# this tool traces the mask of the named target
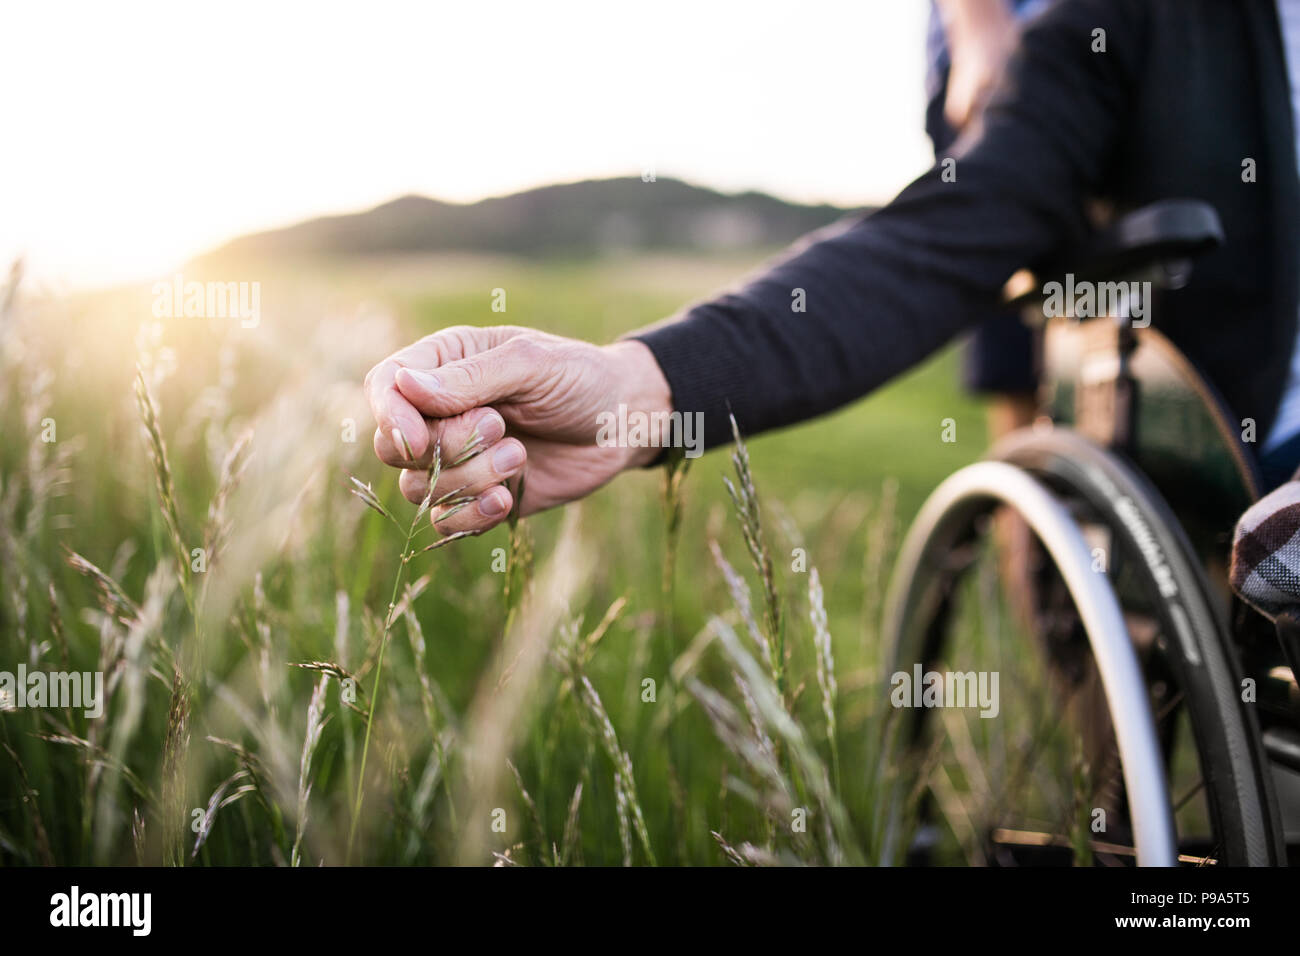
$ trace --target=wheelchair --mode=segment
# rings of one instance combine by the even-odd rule
[[[1004,295],[1035,328],[1041,385],[1039,421],[996,444],[985,459],[951,475],[927,499],[903,541],[885,604],[885,675],[917,675],[933,693],[929,706],[903,700],[890,715],[887,746],[892,777],[883,814],[883,863],[929,865],[1283,865],[1300,858],[1300,641],[1234,597],[1226,580],[1235,519],[1261,494],[1258,470],[1237,423],[1212,387],[1162,333],[1134,316],[1133,300],[1119,294],[1101,316],[1044,315],[1045,281],[1067,272],[1051,266],[1013,276]],[[1194,200],[1166,200],[1129,213],[1069,257],[1073,279],[1159,293],[1185,284],[1195,257],[1224,239],[1215,210]],[[996,672],[1001,705],[992,719],[952,698],[954,682]]]

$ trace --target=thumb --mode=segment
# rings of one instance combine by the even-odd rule
[[[446,363],[433,370],[403,367],[396,373],[395,386],[415,408],[427,417],[444,418],[461,414],[474,408],[518,399],[525,394],[538,370],[525,359],[516,338],[505,344],[465,358]]]

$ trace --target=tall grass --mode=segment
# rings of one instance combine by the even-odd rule
[[[758,490],[778,481],[789,461],[737,440],[725,482],[704,463],[624,478],[591,501],[481,535],[430,539],[429,502],[398,508],[394,476],[371,459],[364,436],[367,411],[358,386],[367,364],[413,334],[382,309],[351,305],[319,312],[320,281],[313,277],[252,335],[215,323],[134,335],[141,303],[129,295],[52,301],[6,288],[0,318],[0,380],[7,445],[0,449],[0,666],[103,671],[105,715],[95,720],[74,709],[3,709],[0,722],[0,861],[21,863],[334,865],[356,863],[524,865],[850,863],[873,858],[880,694],[864,582],[889,564],[884,508],[867,508],[868,487],[788,495],[778,523]],[[818,565],[790,571],[775,543],[790,524]],[[57,441],[41,441],[45,419],[58,422]],[[334,290],[336,303],[361,297]]]

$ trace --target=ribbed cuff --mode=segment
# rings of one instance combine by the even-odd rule
[[[682,317],[631,333],[623,337],[640,341],[651,350],[670,387],[674,410],[684,414],[703,413],[704,449],[708,449],[729,443],[733,438],[729,418],[734,409],[744,407],[742,399],[753,386],[753,377],[736,356],[719,351],[719,338],[716,328],[708,328],[704,318],[716,305],[711,303],[693,308]],[[736,413],[743,433],[746,425]],[[654,462],[659,464],[665,456],[659,455]]]

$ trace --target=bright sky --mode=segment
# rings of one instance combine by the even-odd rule
[[[36,277],[78,285],[152,278],[229,237],[322,214],[360,210],[407,192],[467,201],[550,182],[640,173],[643,168],[725,190],[760,188],[792,199],[853,205],[886,200],[928,164],[930,153],[922,128],[925,0],[804,0],[795,4],[706,0],[647,3],[575,0],[327,3],[8,3],[0,49],[0,267],[21,252]]]

